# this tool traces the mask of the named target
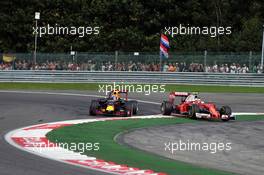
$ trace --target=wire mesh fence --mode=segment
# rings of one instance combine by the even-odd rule
[[[122,70],[130,69],[126,67],[133,65],[139,65],[145,67],[149,67],[151,64],[155,72],[156,69],[161,70],[160,63],[160,56],[158,52],[117,52],[75,52],[75,54],[65,53],[37,53],[36,60],[36,64],[37,68],[41,68],[41,65],[45,70],[45,66],[53,64],[56,65],[55,69],[69,69],[69,65],[75,66],[82,70],[115,70],[118,68]],[[209,52],[205,51],[203,52],[177,52],[169,53],[169,59],[162,59],[162,65],[171,65],[176,66],[179,64],[183,64],[187,66],[195,64],[200,65],[204,68],[202,71],[206,71],[205,67],[212,67],[216,65],[220,66],[225,65],[229,66],[234,65],[244,66],[248,67],[248,72],[256,72],[260,65],[261,53],[253,52],[242,52],[238,53],[230,52]],[[4,58],[6,54],[13,59],[9,59],[9,66],[13,69],[34,69],[33,57],[33,53],[19,53],[3,54],[1,54],[0,64],[3,70],[3,64],[7,64]],[[110,65],[111,69],[108,69]],[[27,68],[25,66],[27,63]]]

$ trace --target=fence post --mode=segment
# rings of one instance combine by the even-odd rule
[[[207,72],[206,68],[207,62],[207,50],[205,50],[204,53],[204,68],[205,72]]]
[[[263,30],[262,43],[262,48],[261,61],[260,65],[261,67],[261,71],[263,74],[263,67],[264,53],[264,24],[263,26]]]
[[[250,51],[249,54],[249,68],[250,72],[254,71],[252,69],[252,51]]]
[[[117,70],[117,66],[118,56],[118,51],[115,51],[115,72]]]

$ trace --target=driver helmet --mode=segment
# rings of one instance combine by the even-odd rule
[[[202,102],[200,103],[204,103],[198,96],[196,93],[194,96],[194,100],[197,101]]]
[[[114,90],[112,94],[112,98],[115,100],[117,100],[121,98],[120,93],[120,91],[118,90]]]

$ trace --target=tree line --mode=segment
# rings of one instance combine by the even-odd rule
[[[69,52],[71,45],[74,50],[81,52],[111,52],[116,50],[127,52],[133,51],[148,52],[159,52],[160,33],[165,26],[173,26],[186,25],[204,27],[202,26],[232,27],[232,35],[220,35],[214,38],[204,35],[177,35],[173,37],[169,37],[171,47],[169,51],[178,52],[201,51],[205,50],[212,51],[241,52],[250,51],[261,51],[262,35],[264,20],[264,0],[188,0],[184,1],[170,0],[150,0],[146,1],[134,0],[114,0],[110,1],[106,0],[45,0],[41,1],[37,0],[10,0],[0,2],[0,52],[32,52],[34,49],[34,39],[33,28],[35,25],[34,13],[37,11],[41,13],[38,23],[39,26],[53,25],[66,26],[100,26],[100,33],[97,35],[88,35],[81,37],[70,35],[46,35],[38,39],[38,52]]]

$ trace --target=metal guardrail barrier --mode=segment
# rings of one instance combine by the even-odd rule
[[[59,83],[107,83],[114,82],[118,83],[122,82],[127,83],[150,83],[181,84],[193,84],[216,85],[223,85],[246,86],[253,86],[264,87],[264,74],[242,74],[220,73],[214,73],[192,72],[172,72],[174,73],[166,72],[100,72],[78,71],[0,71],[0,82],[36,82]]]

